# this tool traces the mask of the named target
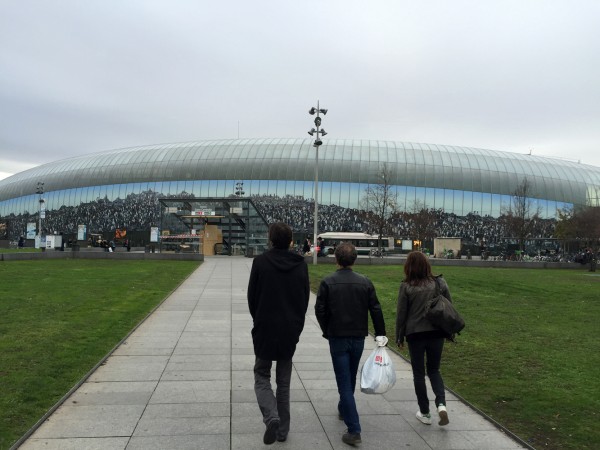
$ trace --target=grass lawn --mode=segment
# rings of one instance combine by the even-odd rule
[[[0,449],[8,448],[34,424],[72,387],[161,301],[198,266],[198,262],[178,261],[122,261],[66,259],[62,260],[0,262]]]
[[[434,267],[434,274],[443,273],[449,285],[453,300],[466,321],[466,327],[455,344],[447,343],[442,361],[442,374],[448,387],[536,448],[557,449],[600,449],[600,350],[600,273],[593,274],[582,270],[469,268],[465,267]],[[402,266],[357,266],[356,271],[367,276],[373,281],[383,308],[390,345],[394,348],[396,299],[400,282],[403,277]],[[316,292],[321,278],[335,269],[331,265],[309,266],[312,288]]]

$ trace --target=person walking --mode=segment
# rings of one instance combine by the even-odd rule
[[[311,245],[309,238],[307,238],[309,237],[305,238],[302,249],[303,254],[307,254],[309,251],[310,253]]]
[[[375,329],[376,340],[381,341],[386,334],[383,314],[373,284],[368,278],[353,271],[352,267],[357,257],[356,247],[349,243],[342,243],[335,249],[335,256],[338,268],[336,272],[324,278],[319,286],[315,307],[315,313],[324,337],[329,340],[329,346],[339,394],[338,410],[339,418],[343,419],[348,428],[347,432],[342,436],[342,442],[352,445],[361,443],[361,427],[354,395],[359,364],[364,347],[365,338],[368,334],[368,320],[369,312]]]
[[[290,427],[290,385],[292,369],[292,360],[300,335],[303,330],[310,293],[308,269],[303,257],[289,250],[293,242],[291,228],[285,223],[279,222],[271,225],[269,229],[269,240],[272,248],[254,259],[251,270],[247,292],[249,311],[253,320],[252,336],[255,356],[254,374],[255,382],[254,387],[257,400],[266,428],[263,439],[264,444],[272,444],[277,440],[283,443],[287,438]],[[275,395],[271,385],[272,361],[276,361],[276,379],[277,391]]]
[[[436,283],[439,283],[441,294],[451,301],[451,297],[447,284],[443,278],[433,276],[428,258],[422,252],[410,252],[407,257],[404,267],[405,277],[400,286],[397,304],[396,333],[396,343],[402,350],[406,338],[408,346],[413,374],[413,381],[419,407],[416,416],[419,421],[428,425],[432,423],[425,379],[426,373],[429,378],[435,397],[435,403],[439,417],[438,425],[447,425],[449,421],[446,407],[444,383],[440,371],[441,358],[446,334],[434,326],[425,316],[425,310],[427,302],[436,294]]]

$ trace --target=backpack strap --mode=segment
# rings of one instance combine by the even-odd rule
[[[434,298],[439,296],[441,292],[441,286],[440,288],[439,277],[442,275],[435,277],[434,276],[434,280],[436,285],[435,291]]]

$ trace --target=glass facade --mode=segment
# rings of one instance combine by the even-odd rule
[[[236,183],[242,183],[246,197],[262,199],[258,202],[268,209],[268,201],[283,208],[300,201],[294,208],[309,211],[314,194],[316,153],[311,139],[241,139],[206,141],[119,149],[50,163],[20,173],[0,181],[0,219],[11,221],[20,230],[39,210],[39,196],[36,192],[38,182],[44,182],[44,196],[48,219],[54,221],[54,229],[69,232],[80,223],[93,224],[94,228],[109,230],[118,227],[146,227],[159,219],[158,199],[166,197],[228,197],[234,195]],[[408,211],[418,206],[442,211],[459,216],[471,214],[498,217],[507,206],[516,187],[526,178],[531,187],[532,201],[539,209],[543,218],[555,218],[557,210],[574,205],[599,205],[600,168],[561,160],[473,148],[400,142],[326,139],[319,150],[319,203],[323,208],[336,207],[358,212],[366,187],[380,183],[378,176],[384,163],[392,174],[391,184],[401,210]],[[294,211],[288,211],[289,220],[297,220],[299,229],[309,228],[310,217],[294,217]],[[105,217],[109,203],[116,209]]]

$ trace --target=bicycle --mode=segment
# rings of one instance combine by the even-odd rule
[[[370,250],[370,256],[373,257],[382,257],[384,256],[384,252],[383,249],[378,249],[374,248]]]

